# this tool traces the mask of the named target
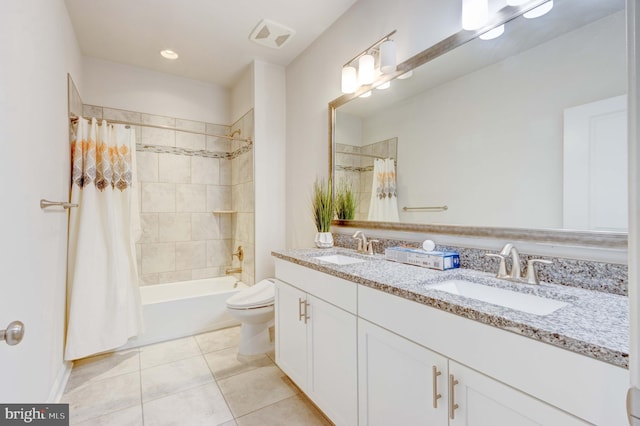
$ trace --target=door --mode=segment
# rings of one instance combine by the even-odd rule
[[[359,388],[360,394],[359,403],[360,425],[372,426],[401,425],[447,425],[447,359],[423,347],[361,319],[358,322],[359,362]]]
[[[627,160],[627,96],[623,95],[566,109],[564,115],[564,163],[563,228],[583,230],[626,232],[628,227]]]
[[[308,391],[311,398],[328,416],[337,425],[356,425],[358,400],[357,391],[357,323],[356,316],[308,294],[309,309],[308,314],[308,352],[310,356],[309,362]]]
[[[510,387],[462,365],[450,360],[449,365],[449,388],[452,392],[449,396],[450,402],[454,404],[450,413],[450,426],[470,425],[477,426],[512,426],[561,425],[565,426],[580,425],[588,424],[539,400]]]
[[[276,361],[279,367],[299,386],[304,389],[307,383],[307,328],[305,314],[306,293],[281,281],[276,280],[275,309],[276,339]]]

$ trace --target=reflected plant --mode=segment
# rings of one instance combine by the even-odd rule
[[[351,182],[341,178],[336,191],[335,205],[336,203],[336,215],[338,219],[347,220],[352,220],[355,218],[355,214],[357,207],[357,199]]]

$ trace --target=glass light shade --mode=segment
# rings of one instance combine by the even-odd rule
[[[465,30],[475,30],[482,27],[487,21],[489,16],[488,9],[488,0],[462,0],[462,28]]]
[[[380,45],[380,69],[381,73],[386,74],[394,72],[396,69],[396,55],[395,42],[392,40],[387,40]]]
[[[356,71],[355,67],[350,66],[346,66],[342,68],[342,73],[341,88],[343,93],[353,93],[357,90],[358,86]]]
[[[389,81],[386,82],[381,84],[376,87],[376,89],[382,90],[387,89],[391,86],[391,82]]]
[[[523,14],[523,17],[530,19],[533,19],[544,15],[550,11],[553,7],[554,5],[552,0],[549,1]]]
[[[367,98],[371,96],[371,91],[368,91],[359,96],[361,98]]]
[[[489,40],[494,39],[500,36],[504,33],[504,25],[500,25],[500,26],[493,28],[493,29],[486,32],[479,36],[480,39],[485,40]]]
[[[358,80],[361,85],[365,85],[373,83],[375,76],[374,57],[369,54],[365,54],[359,58],[358,75]]]
[[[518,6],[523,4],[529,1],[530,0],[507,0],[507,5],[512,6]]]

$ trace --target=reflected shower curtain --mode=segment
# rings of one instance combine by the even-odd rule
[[[95,117],[90,123],[85,119],[79,118],[72,137],[72,174],[71,203],[77,203],[78,207],[70,210],[68,260],[67,307],[67,334],[64,360],[73,360],[116,348],[125,344],[129,338],[138,335],[142,326],[136,258],[135,241],[140,235],[137,191],[132,186],[136,184],[135,161],[135,131],[122,125],[108,125],[104,120],[99,127]]]
[[[368,220],[372,221],[399,222],[397,198],[395,165],[393,159],[387,158],[385,159],[375,159],[374,164],[373,177],[373,181],[370,204],[368,215]]]

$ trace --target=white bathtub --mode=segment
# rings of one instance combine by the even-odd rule
[[[248,286],[231,276],[222,277],[155,285],[144,286],[140,288],[144,326],[143,334],[129,341],[123,348],[131,348],[191,335],[240,324],[227,313],[225,301],[232,295]]]

